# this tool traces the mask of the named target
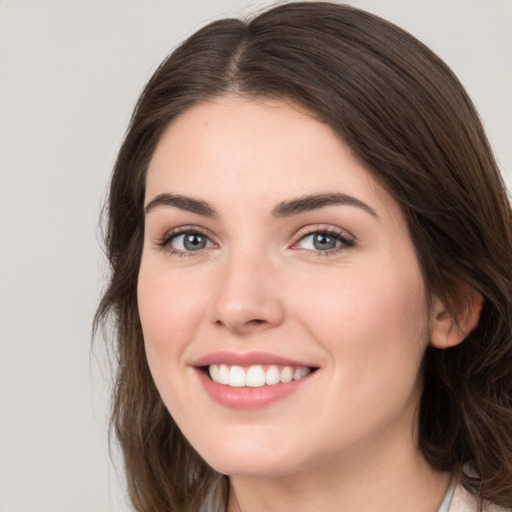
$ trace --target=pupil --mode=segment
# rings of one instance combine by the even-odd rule
[[[190,250],[198,250],[204,248],[206,245],[206,239],[204,236],[197,234],[189,234],[184,237],[184,245],[185,249]]]
[[[313,244],[316,249],[321,250],[325,250],[334,249],[336,246],[336,239],[331,236],[324,234],[318,234],[314,236]]]

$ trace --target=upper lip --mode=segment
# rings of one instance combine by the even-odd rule
[[[251,352],[241,353],[229,351],[218,351],[201,357],[195,362],[193,366],[200,367],[216,364],[225,364],[231,366],[236,365],[240,366],[269,365],[316,368],[317,366],[310,363],[289,358],[266,352]]]

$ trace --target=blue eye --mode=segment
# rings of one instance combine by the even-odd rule
[[[181,252],[187,252],[198,251],[205,248],[212,247],[214,244],[203,234],[196,232],[186,232],[169,237],[164,245],[171,246],[173,250]]]
[[[338,233],[334,233],[325,231],[316,231],[303,236],[295,245],[296,248],[312,251],[331,252],[336,252],[336,250],[345,247],[350,247],[354,245],[353,240],[347,238]]]

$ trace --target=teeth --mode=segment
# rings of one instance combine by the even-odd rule
[[[218,365],[209,365],[208,371],[211,378],[215,382],[233,387],[261,387],[265,385],[273,385],[281,383],[287,383],[293,380],[298,380],[306,376],[311,372],[310,368],[304,367],[295,368],[288,366],[280,367],[272,365],[265,368],[261,365],[256,365],[245,368],[237,365],[229,366],[224,364]]]
[[[246,376],[245,372],[243,368],[239,366],[232,366],[229,372],[229,381],[228,385],[232,387],[245,387],[246,383]]]
[[[278,367],[276,366],[271,366],[267,369],[266,376],[266,384],[268,385],[272,385],[280,383],[280,372]]]
[[[290,382],[293,380],[293,375],[294,373],[292,368],[290,367],[284,367],[281,371],[281,376],[280,374],[281,382],[285,383]]]
[[[252,366],[247,370],[246,377],[246,387],[260,387],[266,384],[266,377],[265,372],[261,366]]]
[[[293,375],[293,379],[295,380],[299,380],[300,378],[304,377],[310,373],[310,369],[308,368],[297,368],[294,373]]]
[[[229,369],[227,365],[220,365],[219,369],[218,382],[225,385],[229,384]]]
[[[209,368],[209,373],[213,381],[214,380],[216,382],[220,382],[220,369],[218,365],[211,365]]]

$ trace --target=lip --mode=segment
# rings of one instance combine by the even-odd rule
[[[314,372],[300,379],[289,382],[255,388],[247,387],[232,387],[215,382],[208,377],[201,369],[195,369],[201,384],[208,395],[217,403],[225,407],[233,409],[242,409],[251,410],[264,408],[297,392],[305,385],[309,382],[316,372]]]
[[[308,362],[291,359],[271,353],[263,352],[252,352],[242,353],[227,351],[221,351],[209,354],[200,358],[192,364],[195,368],[216,364],[220,364],[244,366],[261,365],[271,365],[284,366],[301,367],[318,368],[318,366]]]
[[[318,366],[269,353],[263,352],[238,353],[226,351],[222,351],[203,356],[194,363],[193,367],[202,386],[211,399],[225,407],[233,409],[239,409],[252,410],[264,408],[278,401],[282,400],[299,391],[303,386],[307,386],[316,373],[315,371],[300,379],[289,382],[255,388],[249,387],[233,387],[215,382],[207,376],[204,367],[213,364],[220,364],[244,366],[261,365],[270,365],[317,368]]]

